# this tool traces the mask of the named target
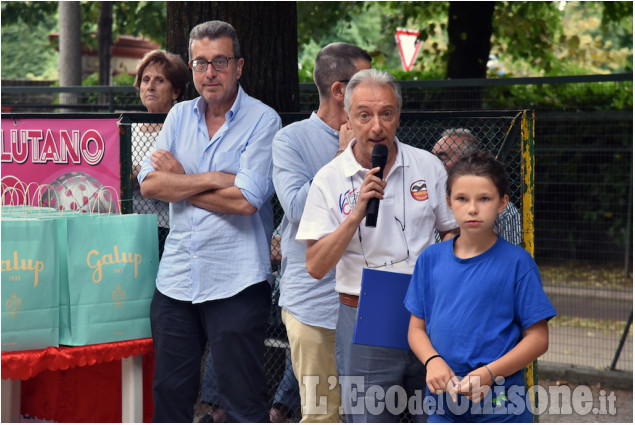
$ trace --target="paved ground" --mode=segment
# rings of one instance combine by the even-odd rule
[[[626,321],[633,307],[633,301],[632,292],[617,290],[603,290],[578,288],[544,287],[550,300],[560,315],[564,315],[585,318]]]
[[[543,361],[588,367],[604,370],[612,364],[621,335],[621,331],[611,331],[560,326],[550,326],[549,345],[548,352],[538,360]],[[633,338],[630,334],[626,340],[616,366],[616,370],[633,371]]]
[[[544,423],[633,423],[633,390],[616,389],[597,383],[586,387],[592,392],[592,403],[591,412],[586,414],[581,414],[586,403],[580,400],[580,397],[571,397],[571,413],[569,413],[562,407],[559,413],[556,405],[550,405],[551,411],[547,408],[544,413],[539,415],[539,422]],[[573,395],[577,384],[561,380],[539,380],[539,384],[545,388],[552,386],[567,386]],[[599,412],[600,408],[604,408],[605,412]],[[594,415],[593,408],[598,409]],[[614,395],[614,402],[610,401]],[[600,405],[604,402],[604,406]]]
[[[555,402],[538,416],[541,423],[633,423],[633,342],[632,331],[627,337],[615,367],[616,371],[606,371],[614,360],[623,329],[612,330],[592,327],[550,326],[550,339],[548,352],[538,360],[538,382],[545,389],[551,386],[565,386],[571,391],[570,404],[572,408],[570,413],[565,409],[559,409]],[[633,307],[633,291],[584,289],[577,288],[574,296],[570,288],[544,287],[559,314],[582,319],[594,319],[626,321]],[[585,413],[583,408],[586,404],[580,397],[582,390],[591,392],[588,396],[593,402],[588,405],[590,412]]]

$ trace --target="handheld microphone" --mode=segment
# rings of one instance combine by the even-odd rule
[[[371,164],[372,168],[380,167],[380,170],[375,175],[382,179],[383,179],[383,172],[387,161],[388,153],[388,149],[385,145],[379,144],[374,146],[371,158]],[[377,217],[378,217],[379,199],[377,198],[373,198],[368,201],[366,212],[366,227],[376,227]]]

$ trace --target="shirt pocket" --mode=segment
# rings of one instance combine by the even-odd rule
[[[226,152],[218,152],[214,155],[213,164],[212,170],[216,171],[223,172],[230,174],[237,174],[240,167],[240,152],[234,151],[230,151]]]

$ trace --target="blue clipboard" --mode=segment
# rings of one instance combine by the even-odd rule
[[[403,349],[410,349],[407,338],[408,328],[411,314],[404,305],[404,301],[411,278],[411,274],[405,274],[364,268],[363,270],[356,324],[352,343]]]

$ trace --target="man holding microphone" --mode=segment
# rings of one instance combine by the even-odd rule
[[[368,407],[378,405],[374,395],[366,391],[371,386],[378,386],[386,390],[395,385],[401,386],[408,393],[425,387],[425,369],[410,350],[352,344],[363,268],[372,268],[402,273],[412,273],[417,257],[425,247],[434,242],[434,228],[446,239],[452,237],[457,225],[445,201],[446,172],[441,162],[428,152],[400,143],[396,136],[402,103],[400,88],[390,73],[368,69],[357,72],[347,84],[344,102],[348,120],[355,137],[344,152],[321,169],[313,179],[296,239],[307,242],[306,264],[309,274],[319,280],[336,266],[336,289],[340,299],[339,317],[336,328],[336,359],[342,394],[342,404],[347,422],[394,422],[400,419],[386,410],[369,412]],[[382,167],[372,167],[371,157],[377,144],[385,146],[386,158],[382,180],[376,175]],[[376,227],[367,227],[367,205],[371,199],[380,199]],[[350,378],[363,377],[361,388],[349,386]],[[413,418],[418,421],[426,420],[423,413]]]

